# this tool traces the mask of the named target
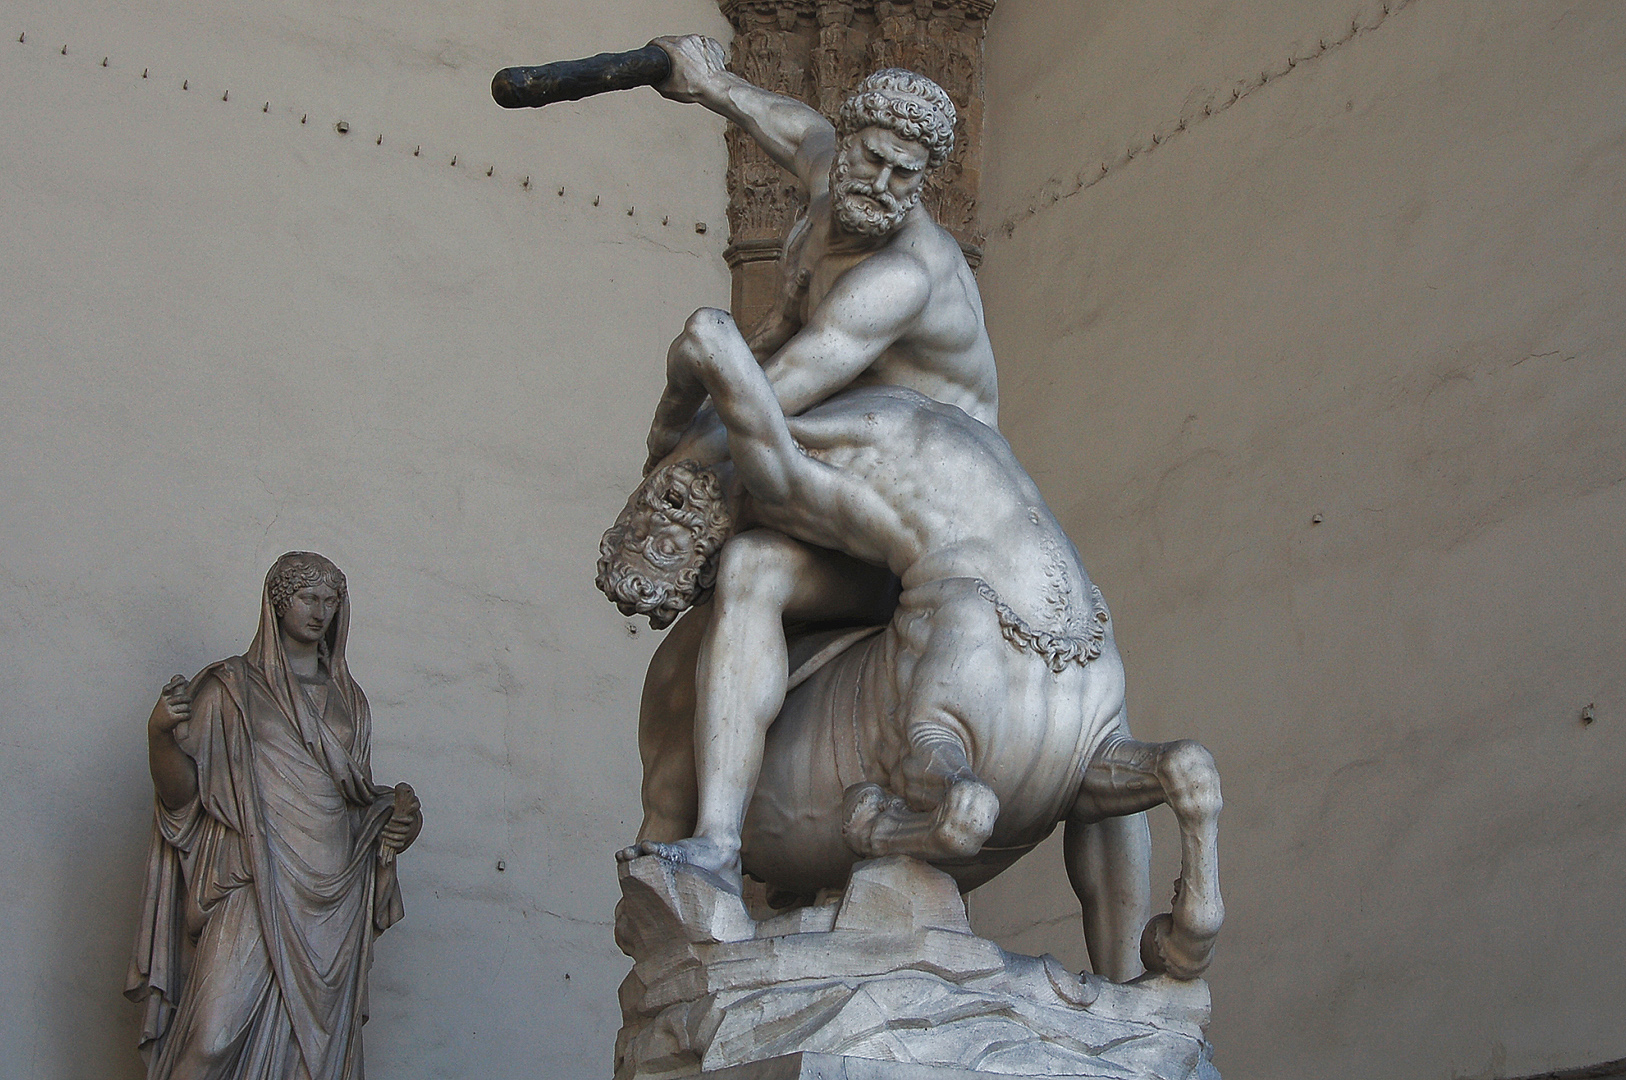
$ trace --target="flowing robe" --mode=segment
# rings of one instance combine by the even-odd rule
[[[173,810],[157,800],[142,919],[126,994],[146,1006],[141,1040],[152,1080],[363,1080],[360,1028],[366,1017],[366,980],[373,937],[402,916],[393,862],[380,858],[379,834],[391,816],[393,789],[374,786],[370,774],[370,718],[365,698],[348,676],[342,649],[348,611],[341,609],[321,683],[308,689],[288,670],[268,600],[263,606],[261,632],[249,654],[210,665],[192,681],[192,716],[176,733],[177,744],[196,764],[198,794],[186,805]],[[349,728],[349,746],[338,734]]]

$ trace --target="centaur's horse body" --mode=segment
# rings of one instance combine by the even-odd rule
[[[892,622],[825,662],[791,690],[767,737],[761,777],[746,817],[743,856],[746,871],[787,891],[810,895],[822,888],[840,888],[859,853],[844,833],[846,791],[870,783],[908,798],[909,718],[926,712],[949,718],[950,731],[964,746],[971,771],[999,800],[991,834],[974,853],[932,853],[932,861],[969,889],[988,881],[1048,836],[1076,803],[1089,760],[1107,739],[1129,735],[1123,720],[1124,674],[1102,603],[1095,606],[1093,649],[1053,666],[1043,656],[1008,639],[986,585],[974,579],[956,579],[904,593]]]

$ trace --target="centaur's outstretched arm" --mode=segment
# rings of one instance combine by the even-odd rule
[[[668,387],[657,413],[679,413],[708,395],[726,433],[729,453],[764,522],[800,540],[878,564],[887,564],[885,520],[891,515],[876,492],[845,471],[808,456],[793,437],[777,394],[728,312],[702,308],[691,317],[668,353]]]
[[[670,347],[667,360],[667,388],[656,410],[656,423],[689,414],[708,395],[727,436],[729,452],[748,491],[762,504],[778,508],[806,490],[820,487],[817,472],[834,472],[800,452],[788,427],[778,397],[728,312],[704,307],[695,312]]]

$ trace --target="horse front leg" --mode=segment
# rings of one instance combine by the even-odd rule
[[[1195,979],[1208,967],[1224,914],[1218,876],[1217,821],[1223,804],[1217,770],[1208,751],[1192,740],[1147,744],[1123,737],[1104,744],[1086,766],[1083,786],[1072,817],[1083,824],[1138,813],[1165,802],[1170,807],[1179,825],[1182,849],[1181,870],[1170,912],[1156,916],[1147,924],[1141,939],[1142,961],[1148,970],[1182,979]]]

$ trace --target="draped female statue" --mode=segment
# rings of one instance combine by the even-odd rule
[[[265,578],[258,631],[247,653],[209,665],[189,682],[177,675],[165,688],[149,719],[149,758],[157,796],[142,915],[126,995],[145,1006],[142,1041],[151,1080],[363,1080],[360,1029],[367,1012],[366,982],[374,937],[403,916],[393,857],[412,843],[422,826],[418,803],[409,786],[381,787],[371,781],[369,704],[345,663],[350,610],[344,575],[329,560],[309,552],[289,552],[278,559]]]

